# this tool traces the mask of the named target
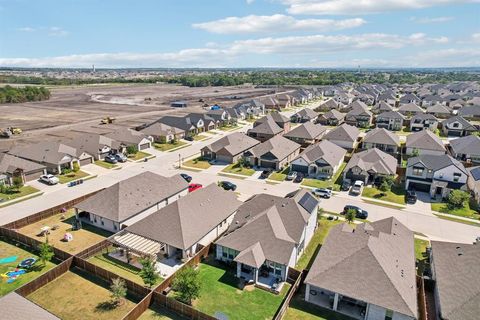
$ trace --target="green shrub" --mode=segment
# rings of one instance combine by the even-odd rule
[[[470,195],[466,192],[459,190],[452,190],[447,198],[448,204],[448,205],[451,209],[460,208],[464,207],[466,203],[470,198]]]

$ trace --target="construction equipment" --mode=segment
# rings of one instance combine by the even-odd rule
[[[11,127],[6,129],[8,130],[8,129],[10,130],[12,134],[20,134],[22,133],[22,129],[18,127]]]
[[[112,117],[106,117],[101,120],[101,124],[109,124],[113,123],[116,119]]]
[[[5,138],[10,138],[12,136],[12,132],[8,129],[0,129],[0,137]]]

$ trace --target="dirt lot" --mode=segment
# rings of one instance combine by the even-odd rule
[[[203,103],[212,104],[233,105],[239,101],[265,95],[270,93],[270,89],[256,89],[250,86],[192,88],[175,85],[160,84],[148,85],[105,85],[70,87],[51,87],[52,96],[50,100],[38,102],[0,105],[0,128],[13,126],[22,128],[24,133],[19,136],[0,140],[0,151],[10,148],[12,144],[34,143],[35,141],[51,139],[60,139],[72,130],[83,129],[90,126],[98,126],[100,119],[106,116],[112,116],[117,118],[116,124],[124,126],[133,127],[152,121],[165,114],[179,114],[188,112],[201,111]],[[170,107],[170,101],[185,100],[189,104],[188,108],[176,109]],[[205,102],[199,102],[200,98]]]

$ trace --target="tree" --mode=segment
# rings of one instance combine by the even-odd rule
[[[146,285],[150,288],[156,283],[159,278],[159,276],[155,269],[155,261],[149,257],[147,257],[140,260],[140,261],[142,268],[139,274],[140,276],[143,280],[145,284]]]
[[[352,223],[354,221],[356,214],[356,210],[351,208],[352,209],[348,209],[345,214],[345,218],[348,223]]]
[[[138,150],[137,146],[131,145],[129,146],[127,146],[126,150],[127,154],[132,155],[130,154],[135,154],[139,151]]]
[[[12,178],[12,182],[13,186],[17,191],[24,186],[22,177],[17,175]]]
[[[415,148],[412,150],[412,156],[415,157],[419,156],[420,152],[419,154],[419,149]]]
[[[466,202],[469,200],[470,196],[468,193],[460,190],[452,190],[449,195],[447,199],[448,200],[448,204],[452,209],[455,208],[460,208],[464,207]]]
[[[380,191],[385,192],[390,191],[395,182],[395,180],[394,178],[390,176],[387,176],[383,178],[381,183],[378,188]]]
[[[43,265],[45,265],[47,261],[51,261],[54,255],[53,247],[48,243],[48,237],[47,235],[45,243],[41,243],[39,246],[39,257],[42,262]]]
[[[110,287],[111,295],[112,298],[115,305],[118,305],[122,304],[125,297],[127,293],[127,289],[124,280],[120,278],[114,278]]]
[[[75,172],[78,172],[80,170],[80,166],[78,162],[74,162],[73,165],[73,169],[71,169]]]
[[[198,271],[193,269],[191,266],[188,266],[179,271],[173,282],[172,287],[178,294],[177,299],[187,304],[191,304],[192,301],[200,296],[200,291],[201,285],[198,276]]]

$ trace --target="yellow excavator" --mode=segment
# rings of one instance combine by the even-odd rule
[[[6,138],[10,138],[13,135],[21,134],[22,133],[22,129],[17,127],[9,127],[5,129],[0,129],[0,137]]]
[[[101,124],[109,124],[113,123],[116,119],[112,117],[106,117],[102,119],[100,123]]]

